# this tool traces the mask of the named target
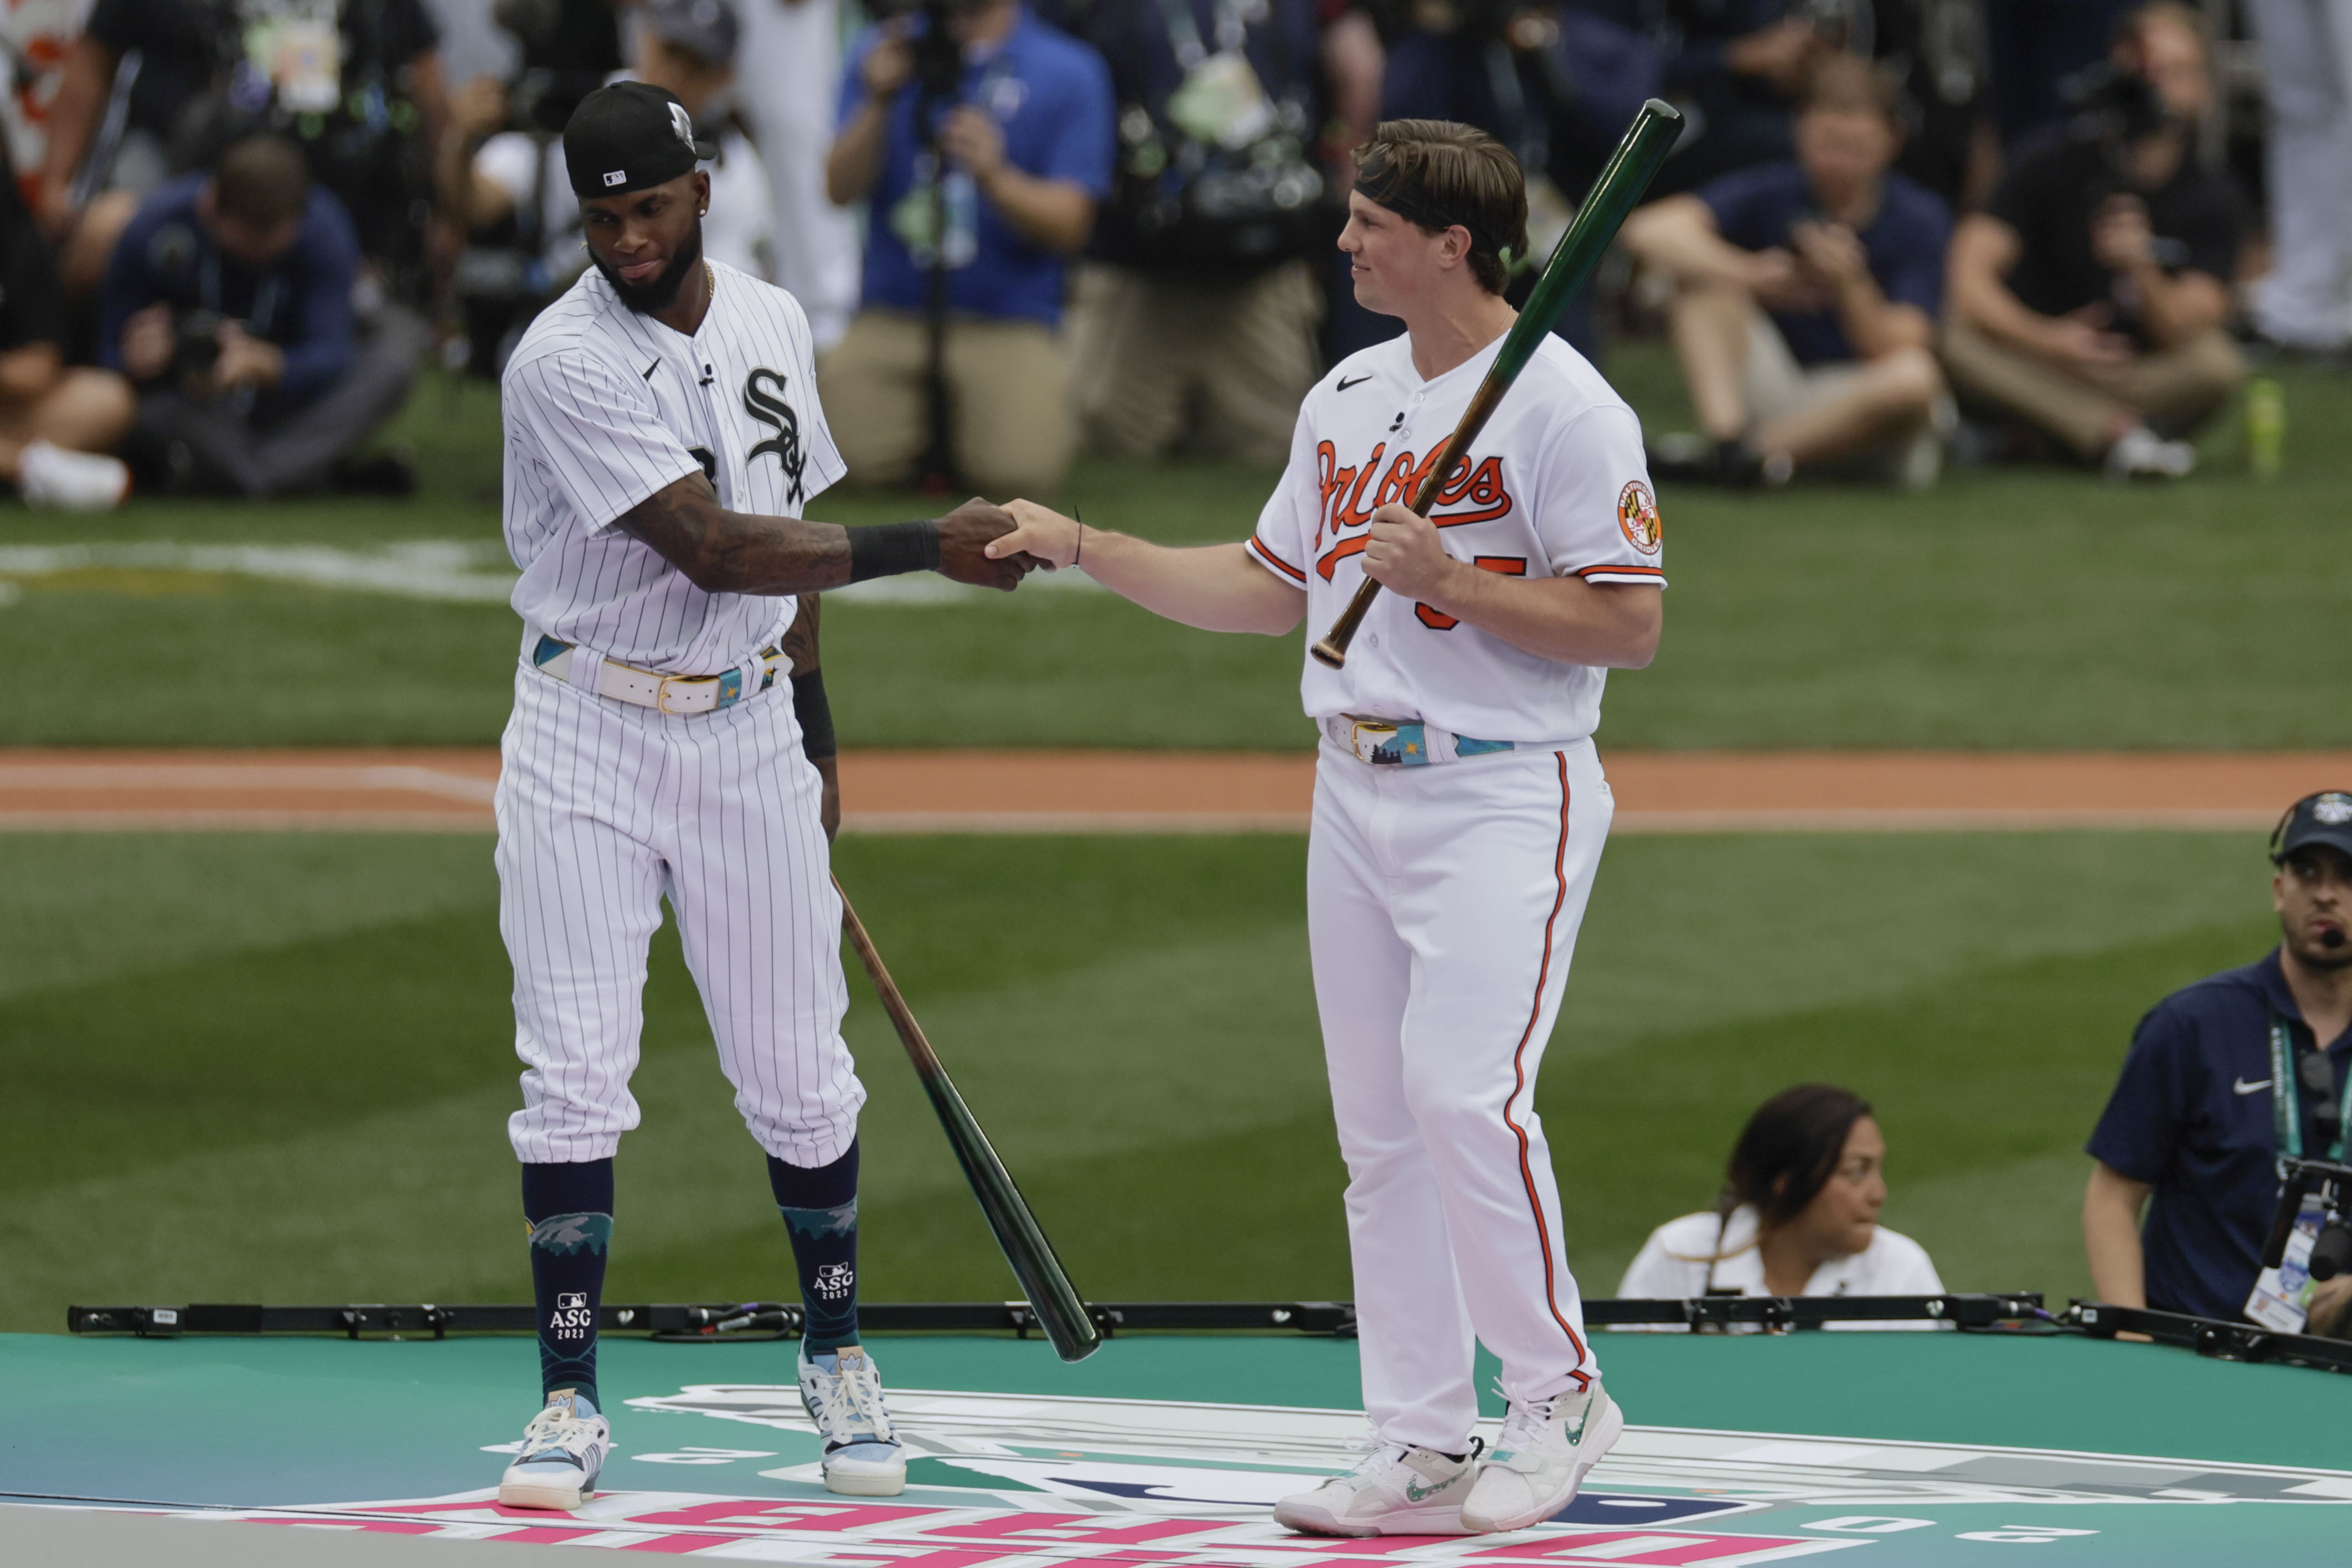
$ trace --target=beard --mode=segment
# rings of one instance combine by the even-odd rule
[[[702,223],[698,216],[686,244],[676,253],[662,272],[650,284],[632,284],[622,278],[614,268],[591,249],[591,259],[626,307],[637,313],[656,314],[674,304],[690,275],[702,260]]]
[[[2352,940],[2347,940],[2338,932],[2331,931],[2317,939],[2304,931],[2289,931],[2286,944],[2294,955],[2305,967],[2315,972],[2331,973],[2352,967]],[[2326,936],[2337,937],[2337,941],[2332,945],[2326,941]]]

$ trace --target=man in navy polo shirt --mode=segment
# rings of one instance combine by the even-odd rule
[[[2273,898],[2284,935],[2279,949],[2253,964],[2207,978],[2163,1000],[2139,1023],[2119,1082],[2086,1147],[2095,1161],[2083,1211],[2086,1249],[2098,1296],[2107,1302],[2229,1320],[2250,1314],[2280,1184],[2279,1152],[2342,1160],[2347,1131],[2346,1072],[2352,1052],[2352,793],[2326,791],[2295,803],[2274,835]],[[2306,1303],[2264,1299],[2257,1320],[2277,1328],[2308,1309],[2310,1331],[2341,1333],[2352,1299],[2352,1275],[2318,1286]],[[2312,1092],[2324,1061],[2330,1094]]]
[[[822,397],[854,481],[905,483],[928,443],[926,299],[934,255],[947,262],[950,313],[946,355],[953,465],[960,479],[991,495],[1046,494],[1057,489],[1076,439],[1069,401],[1070,362],[1060,331],[1066,263],[1086,243],[1112,174],[1115,106],[1108,68],[1096,51],[1033,18],[1017,0],[950,0],[949,25],[963,52],[963,76],[954,100],[935,106],[946,222],[936,223],[914,46],[925,20],[908,15],[868,29],[852,44],[826,178],[834,203],[869,203],[862,305],[846,335],[819,366]]]
[[[1918,489],[1933,482],[1940,468],[1941,442],[1932,426],[1946,392],[1932,350],[1951,218],[1941,199],[1891,169],[1903,142],[1897,85],[1879,67],[1852,55],[1833,55],[1812,68],[1795,125],[1797,161],[1738,171],[1633,213],[1622,230],[1628,249],[1677,285],[1671,310],[1673,337],[1706,441],[1679,452],[1665,443],[1650,466],[1654,476],[1740,486],[1783,482],[1794,469],[1824,463],[1856,464]]]

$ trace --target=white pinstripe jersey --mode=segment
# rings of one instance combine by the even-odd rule
[[[544,633],[634,666],[664,673],[710,675],[741,664],[781,634],[794,612],[793,597],[708,593],[614,522],[658,489],[699,468],[709,475],[722,506],[743,512],[792,518],[845,471],[816,398],[810,330],[799,304],[785,291],[721,264],[711,264],[716,289],[699,331],[691,339],[625,306],[594,268],[538,317],[514,351],[501,381],[505,439],[504,534],[521,577],[510,601],[527,624],[526,645]]]
[[[1503,574],[1663,585],[1662,533],[1636,416],[1582,356],[1556,337],[1547,337],[1475,443],[1469,463],[1440,493],[1432,515],[1449,554]],[[1498,353],[1501,340],[1434,380],[1423,381],[1412,365],[1408,337],[1402,336],[1355,354],[1325,375],[1303,403],[1286,469],[1246,547],[1260,566],[1307,594],[1307,640],[1319,639],[1357,590],[1371,514],[1381,504],[1409,500]],[[1369,614],[1340,671],[1307,658],[1301,697],[1311,717],[1352,714],[1424,721],[1476,739],[1537,743],[1581,740],[1597,728],[1606,670],[1540,658],[1417,603],[1383,594]]]

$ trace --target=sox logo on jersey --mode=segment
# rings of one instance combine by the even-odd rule
[[[803,1168],[832,1163],[850,1144],[863,1092],[838,1029],[847,999],[839,957],[840,906],[829,882],[817,779],[782,684],[761,692],[759,656],[792,621],[792,597],[704,592],[617,521],[655,492],[698,469],[732,510],[790,517],[845,472],[814,392],[813,346],[804,317],[788,293],[716,263],[713,300],[692,337],[628,310],[594,270],[537,318],[513,353],[501,393],[507,435],[505,533],[521,575],[512,600],[526,626],[498,795],[501,926],[512,958],[524,1103],[508,1131],[525,1162],[600,1160],[639,1119],[628,1082],[637,1057],[646,946],[667,893],[743,1118],[763,1150]],[[683,677],[745,670],[741,700],[721,710],[676,717],[592,694],[604,659]],[[544,636],[575,647],[566,679],[547,677],[528,656]]]

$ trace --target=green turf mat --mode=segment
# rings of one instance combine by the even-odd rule
[[[2207,442],[2208,471],[2175,488],[2123,489],[2088,474],[2040,468],[1956,473],[1927,496],[1819,484],[1739,497],[1669,489],[1662,499],[1671,537],[1668,632],[1654,667],[1612,679],[1603,742],[1661,746],[2257,747],[2352,744],[2326,661],[2315,658],[2352,581],[2341,550],[2352,449],[2331,437],[2352,420],[2352,385],[2318,370],[2283,370],[2294,431],[2284,477],[2263,486],[2244,476],[2227,420]],[[0,509],[0,651],[14,677],[0,694],[0,732],[16,744],[488,743],[507,712],[518,628],[504,607],[308,587],[218,572],[121,568],[10,575],[9,547],[123,543],[327,545],[358,551],[431,540],[496,550],[498,426],[489,389],[427,381],[396,432],[425,454],[426,489],[415,502],[303,501],[261,506],[139,500],[116,516],[71,519]],[[828,681],[846,745],[1087,745],[1303,748],[1311,739],[1295,707],[1298,641],[1195,634],[1094,594],[1063,591],[997,601],[912,606],[841,602],[828,617]],[[1178,543],[1241,538],[1255,520],[1271,476],[1246,467],[1083,461],[1066,496],[1094,521]],[[1656,430],[1685,419],[1663,346],[1623,348],[1611,367]],[[820,498],[818,514],[852,523],[905,516],[921,498],[846,493]]]
[[[504,1121],[516,1103],[509,989],[486,837],[306,835],[5,835],[0,845],[0,1328],[54,1331],[70,1300],[518,1300],[528,1289]],[[2086,1292],[2077,1227],[2085,1137],[2139,1014],[2165,991],[2260,952],[2272,937],[2258,845],[2222,835],[1629,837],[1604,862],[1538,1097],[1562,1184],[1571,1258],[1591,1294],[1607,1294],[1651,1226],[1709,1204],[1738,1126],[1762,1098],[1804,1078],[1844,1080],[1876,1101],[1891,1142],[1889,1223],[1926,1243],[1953,1288]],[[1097,1299],[1331,1299],[1350,1292],[1334,1145],[1307,975],[1299,839],[848,839],[836,863],[925,1024],[1087,1292]],[[638,1093],[646,1122],[624,1142],[614,1292],[645,1300],[778,1296],[791,1289],[784,1243],[671,936],[656,939]],[[856,980],[848,1033],[866,1082],[864,1276],[874,1300],[1001,1300],[1013,1286],[880,1013]]]

